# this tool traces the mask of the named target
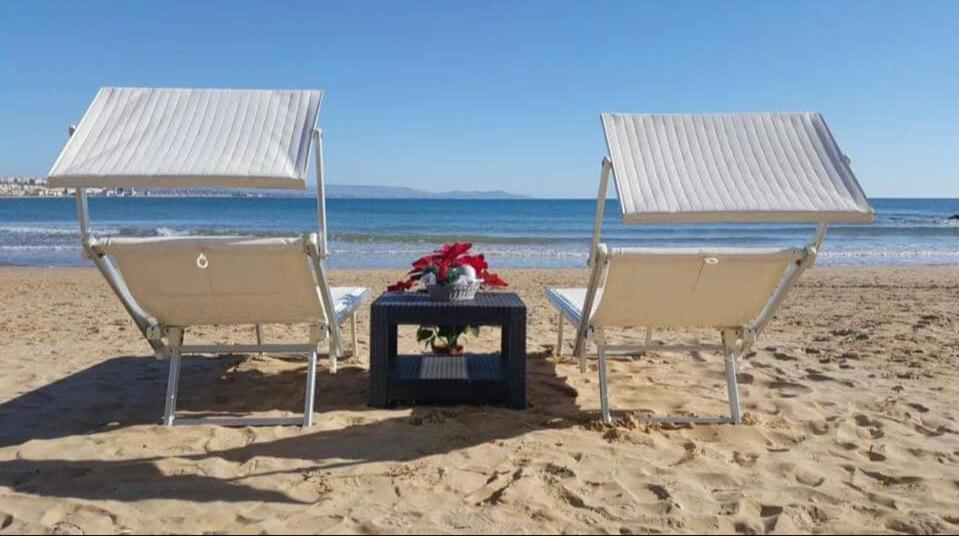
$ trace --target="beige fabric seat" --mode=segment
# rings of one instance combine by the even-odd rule
[[[602,292],[597,292],[590,321],[592,325],[603,327],[710,327],[718,329],[741,327],[756,319],[783,279],[789,266],[805,259],[809,253],[801,249],[704,249],[700,250],[621,248],[609,250],[605,258],[607,269]]]
[[[590,318],[591,326],[615,327],[713,327],[718,329],[745,325],[757,317],[782,280],[788,266],[805,258],[808,252],[798,248],[775,249],[743,249],[620,248],[609,251],[606,260],[608,268],[603,286],[597,289]],[[547,289],[547,298],[571,324],[580,325],[587,295],[587,288]],[[613,298],[604,301],[605,291]]]
[[[322,324],[326,322],[321,293],[310,254],[317,247],[315,234],[299,238],[197,237],[111,238],[98,241],[94,250],[110,256],[141,308],[161,325],[169,327],[222,324]],[[342,323],[369,295],[369,289],[358,287],[330,287],[336,323]]]

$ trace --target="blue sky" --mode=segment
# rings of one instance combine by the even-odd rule
[[[870,196],[959,197],[959,2],[528,2],[182,2],[8,2],[0,3],[0,174],[45,175],[64,141],[66,126],[77,121],[100,85],[268,88],[321,88],[327,91],[320,122],[325,131],[328,175],[333,183],[406,185],[426,189],[503,189],[521,193],[545,192],[550,197],[595,197],[603,148],[600,112],[822,111]]]

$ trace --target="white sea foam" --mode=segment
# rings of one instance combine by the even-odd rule
[[[78,236],[80,231],[75,227],[68,228],[64,227],[18,226],[0,226],[0,234],[20,234],[39,235],[62,236]]]
[[[36,251],[40,252],[45,251],[68,251],[73,250],[80,251],[80,245],[0,245],[0,251]]]

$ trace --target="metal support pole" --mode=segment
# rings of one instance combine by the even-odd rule
[[[612,164],[608,157],[604,157],[602,164],[601,177],[597,199],[596,211],[594,221],[594,226],[589,257],[587,263],[588,266],[594,262],[601,235],[602,226],[605,210],[607,195],[609,175],[612,169]]]
[[[326,206],[324,165],[323,148],[323,137],[322,130],[318,129],[314,129],[312,135],[314,146],[314,152],[316,171],[317,211],[317,222],[319,233],[319,242],[318,246],[320,259],[325,259],[329,254],[327,242],[327,231]]]
[[[170,346],[170,363],[163,421],[164,426],[173,426],[175,419],[175,413],[179,379],[182,361],[181,347],[183,332],[179,329],[171,329],[168,335]]]
[[[328,284],[328,280],[323,262],[319,255],[318,251],[313,252],[311,247],[310,253],[314,265],[323,304],[327,335],[329,341],[332,370],[335,371],[335,360],[341,353],[341,345],[339,328],[335,311],[335,307],[331,290]]]
[[[75,197],[79,223],[82,252],[83,257],[87,259],[92,259],[95,254],[91,251],[91,247],[88,202],[85,188],[77,187]]]
[[[556,348],[555,347],[554,355],[558,357],[562,356],[562,352],[564,333],[564,316],[562,312],[557,313],[557,320],[558,332]]]
[[[735,348],[737,336],[735,332],[730,330],[724,330],[722,333],[723,345],[723,353],[725,365],[730,412],[730,419],[733,424],[737,425],[741,424],[741,412],[738,388],[738,381],[736,375],[736,352]]]
[[[80,230],[81,245],[84,258],[89,259],[93,258],[93,252],[90,251],[90,233],[89,214],[87,197],[85,188],[77,187],[75,195],[76,205]],[[68,138],[72,136],[76,130],[76,125],[71,125],[68,129]]]
[[[315,396],[315,385],[317,366],[317,353],[314,349],[308,353],[308,374],[306,387],[304,409],[303,427],[311,427],[313,424],[314,402]]]
[[[587,337],[591,320],[591,315],[596,294],[600,285],[600,282],[607,267],[605,247],[601,244],[597,247],[596,259],[593,264],[582,311],[582,317],[579,324],[574,345],[574,355],[584,361],[582,367],[585,368],[585,355],[587,344]]]
[[[583,350],[578,354],[576,354],[576,348],[574,345],[574,356],[578,357],[579,361],[580,371],[581,374],[585,374],[587,371],[587,358],[585,350]],[[588,327],[585,336],[584,334],[583,347],[587,346],[590,340],[590,333],[591,331]],[[573,343],[577,345],[579,340],[579,336],[577,333],[577,341]]]
[[[593,267],[584,303],[583,312],[574,342],[573,355],[579,357],[581,362],[581,370],[585,372],[585,358],[586,340],[594,300],[600,275],[598,258],[601,254],[600,240],[607,195],[609,174],[612,170],[612,162],[608,157],[604,157],[602,161],[601,178],[599,187],[591,246],[587,265]]]
[[[599,378],[601,405],[601,412],[603,421],[608,424],[612,423],[608,390],[607,364],[605,346],[605,340],[600,332],[597,337]]]
[[[823,222],[818,225],[816,233],[812,242],[810,245],[814,248],[817,254],[820,250],[828,229],[828,223]]]
[[[351,328],[352,350],[352,355],[355,357],[358,353],[357,349],[358,347],[358,342],[357,323],[356,312],[354,309],[350,316]]]

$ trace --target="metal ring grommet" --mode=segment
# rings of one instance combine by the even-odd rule
[[[209,262],[205,254],[201,252],[196,260],[196,264],[199,269],[204,270],[208,268]]]

